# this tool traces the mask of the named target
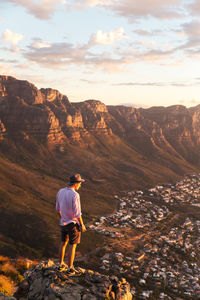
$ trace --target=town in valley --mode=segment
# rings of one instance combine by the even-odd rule
[[[90,254],[95,256],[96,264],[101,271],[106,273],[124,277],[130,282],[133,299],[200,299],[200,187],[200,174],[189,174],[179,181],[173,184],[160,184],[148,189],[131,191],[122,196],[115,196],[118,201],[118,209],[112,214],[106,216],[102,216],[92,224],[90,226],[90,230],[97,232],[105,237],[106,243],[105,247],[95,254]]]

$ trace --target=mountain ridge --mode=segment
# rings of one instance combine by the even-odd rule
[[[138,165],[145,167],[144,161],[147,159],[152,166],[152,170],[148,166],[148,170],[155,171],[154,165],[160,165],[161,169],[166,167],[177,174],[189,172],[200,166],[200,157],[198,149],[200,142],[200,133],[199,129],[200,117],[200,106],[190,109],[180,105],[176,105],[168,107],[154,107],[146,109],[137,109],[132,107],[118,106],[107,106],[100,101],[96,100],[87,100],[83,102],[71,103],[67,96],[60,94],[59,91],[51,89],[38,89],[27,81],[21,81],[12,77],[0,76],[0,135],[1,143],[11,141],[26,147],[34,144],[37,149],[44,147],[50,151],[55,149],[59,152],[68,154],[70,147],[85,150],[88,157],[95,154],[94,160],[109,158],[112,166],[112,161],[115,156],[119,156],[122,161],[128,166],[130,162],[130,154],[132,161],[135,165],[133,169]],[[174,163],[175,167],[171,167]]]

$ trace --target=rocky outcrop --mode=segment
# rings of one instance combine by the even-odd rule
[[[130,286],[124,277],[120,280],[114,276],[110,277],[90,270],[81,269],[83,275],[75,277],[69,277],[65,271],[61,272],[53,261],[49,261],[47,262],[42,262],[34,267],[33,269],[26,271],[25,276],[24,274],[25,280],[20,285],[14,296],[16,299],[39,300],[55,300],[60,299],[65,300],[103,300],[107,299],[114,300],[131,300],[132,296],[130,290]]]
[[[48,102],[51,102],[56,101],[58,102],[63,101],[67,101],[65,102],[69,103],[69,101],[67,97],[67,96],[62,95],[58,90],[56,90],[49,88],[45,89],[43,88],[41,89],[40,90],[40,91],[44,97],[44,100]]]
[[[108,111],[106,105],[105,105],[99,101],[93,100],[88,100],[83,102],[75,104],[74,104],[77,109],[81,112],[83,123],[84,128],[88,131],[87,132],[99,134],[109,135],[110,133],[112,136],[112,131],[109,125],[110,116]]]
[[[0,300],[16,300],[16,298],[11,296],[4,295],[3,293],[0,293]]]
[[[42,93],[32,84],[31,84],[27,81],[18,80],[12,77],[8,76],[0,76],[0,102],[7,97],[11,100],[15,101],[16,97],[17,97],[22,100],[28,105],[39,104],[44,102],[44,97]]]

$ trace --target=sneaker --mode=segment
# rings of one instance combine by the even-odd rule
[[[67,272],[66,272],[68,276],[80,276],[82,273],[80,269],[77,269],[73,267],[71,268],[69,268]]]
[[[61,272],[69,270],[68,269],[68,265],[64,263],[63,263],[59,265],[58,270]]]

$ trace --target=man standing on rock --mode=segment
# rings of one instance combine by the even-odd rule
[[[70,177],[69,187],[67,187],[60,189],[57,195],[56,204],[56,210],[60,216],[61,236],[61,242],[59,252],[59,256],[60,264],[61,268],[65,266],[63,262],[65,253],[65,249],[69,241],[68,258],[68,269],[67,273],[72,276],[81,273],[74,268],[73,264],[75,256],[76,247],[80,242],[81,232],[85,232],[86,228],[83,222],[82,217],[80,201],[80,197],[77,192],[82,184],[85,180],[81,178],[80,174],[75,174]]]

